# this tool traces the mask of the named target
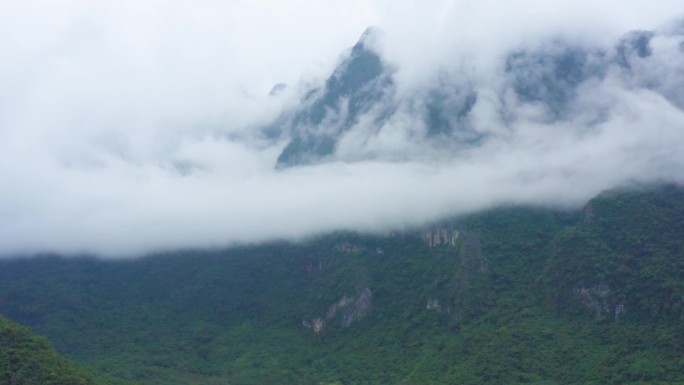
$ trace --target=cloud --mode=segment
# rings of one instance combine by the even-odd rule
[[[465,1],[331,1],[324,4],[300,0],[284,2],[264,1],[137,2],[132,1],[67,1],[52,3],[33,1],[0,2],[0,256],[41,252],[94,253],[107,257],[132,256],[151,251],[187,247],[214,247],[275,239],[294,239],[337,229],[379,231],[416,225],[505,203],[576,207],[606,188],[632,182],[683,181],[684,149],[683,38],[671,16],[684,15],[684,5],[673,0],[619,2]],[[381,127],[372,126],[380,110],[371,108],[341,139],[331,160],[317,165],[277,170],[274,165],[287,139],[265,139],[259,129],[273,121],[283,111],[296,107],[303,93],[330,74],[344,52],[368,25],[376,25],[384,32],[376,47],[396,70],[395,113]],[[583,80],[573,91],[562,119],[551,119],[543,102],[520,99],[504,66],[511,52],[540,52],[556,41],[612,55],[615,42],[630,29],[658,29],[651,56],[634,61],[629,71],[608,62],[606,73]],[[459,124],[486,138],[473,147],[428,137],[422,116],[430,90],[443,91],[447,103],[458,104],[469,94],[461,89],[476,91],[477,103]],[[290,85],[284,93],[268,97],[269,89],[278,82]]]

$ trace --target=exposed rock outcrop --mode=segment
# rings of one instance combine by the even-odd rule
[[[441,306],[441,302],[437,299],[428,299],[427,301],[426,308],[429,310],[434,310],[438,312],[441,312],[442,308]]]
[[[319,318],[315,318],[311,320],[303,320],[302,323],[304,327],[311,329],[317,334],[319,334],[323,331],[325,326],[325,322],[323,319]]]
[[[324,318],[315,318],[311,320],[302,320],[303,326],[313,330],[317,335],[325,330],[327,324],[336,320],[339,320],[340,325],[345,328],[350,327],[354,321],[362,318],[368,315],[370,311],[372,303],[372,292],[369,288],[365,288],[355,297],[344,296],[329,306],[326,311]]]
[[[437,227],[422,232],[421,237],[429,247],[433,247],[442,245],[455,247],[459,238],[459,231],[455,229],[447,227]]]
[[[344,242],[337,244],[336,244],[333,249],[341,253],[347,254],[351,254],[358,253],[364,250],[363,249],[363,248],[350,242]]]
[[[610,287],[604,283],[600,283],[595,285],[587,287],[579,285],[574,288],[573,292],[581,301],[584,306],[590,309],[594,312],[594,318],[599,320],[609,316],[617,320],[627,311],[624,303],[614,300],[612,294]]]

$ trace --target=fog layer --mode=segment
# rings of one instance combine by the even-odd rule
[[[304,1],[272,2],[267,1],[223,2],[210,0],[193,3],[169,1],[37,2],[0,2],[0,256],[46,252],[91,253],[106,257],[130,257],[153,251],[192,247],[215,247],[276,239],[296,239],[338,229],[381,232],[400,229],[503,204],[529,204],[567,208],[579,207],[602,190],[635,183],[684,182],[684,52],[684,5],[680,1],[574,2],[436,1],[332,1],[319,5]],[[278,157],[299,130],[333,130],[331,123],[347,112],[345,105],[316,127],[297,127],[289,117],[307,107],[306,94],[322,87],[369,24],[378,28],[369,48],[381,57],[392,83],[346,130],[336,132],[333,152],[306,164],[277,168]],[[450,131],[435,133],[425,115],[435,97],[448,109],[468,104],[467,113],[447,118]],[[558,59],[579,52],[580,61],[566,78],[557,74]],[[288,84],[271,93],[274,84]]]

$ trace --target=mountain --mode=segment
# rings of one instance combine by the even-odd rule
[[[667,185],[605,192],[588,202],[582,210],[570,211],[525,207],[502,207],[460,218],[448,219],[425,228],[375,235],[339,232],[296,243],[280,242],[218,250],[187,250],[128,260],[100,260],[84,257],[47,256],[0,261],[0,312],[50,338],[60,352],[97,371],[148,384],[317,384],[540,383],[627,384],[651,383],[676,384],[684,382],[684,326],[684,188]]]
[[[506,136],[516,123],[525,122],[550,125],[561,122],[573,123],[579,130],[592,128],[609,119],[614,106],[597,103],[590,98],[603,91],[609,99],[617,86],[627,92],[648,91],[662,96],[679,109],[684,109],[684,84],[680,63],[684,61],[684,29],[671,28],[660,31],[631,31],[610,45],[588,44],[559,39],[551,39],[538,44],[511,49],[496,64],[496,75],[483,76],[475,69],[455,63],[437,70],[432,78],[407,92],[397,92],[402,85],[397,80],[398,67],[384,59],[380,48],[382,37],[377,30],[369,29],[346,55],[323,85],[309,90],[295,109],[285,112],[266,129],[274,137],[288,141],[277,161],[277,167],[281,168],[330,161],[352,162],[365,159],[411,160],[411,151],[397,152],[382,146],[381,137],[390,136],[395,142],[397,136],[416,146],[423,144],[431,151],[452,157],[464,150],[478,148],[491,140]],[[497,119],[478,122],[473,114],[480,103],[489,103]],[[499,134],[492,126],[501,127]],[[531,115],[523,111],[538,111]]]
[[[96,378],[92,373],[59,356],[45,338],[35,336],[29,329],[16,324],[0,315],[0,384],[43,385],[64,385],[125,384],[112,379]]]
[[[357,124],[361,115],[382,104],[382,100],[391,95],[393,84],[391,71],[376,52],[370,46],[377,33],[374,29],[368,29],[352,49],[347,58],[344,59],[327,80],[322,88],[310,90],[303,101],[303,107],[296,111],[287,123],[292,135],[292,140],[283,150],[278,159],[278,164],[282,166],[297,164],[305,164],[330,155],[334,152],[337,137]]]
[[[397,69],[386,62],[374,46],[382,37],[376,29],[369,28],[337,67],[322,87],[310,90],[295,111],[289,111],[270,127],[279,126],[280,132],[292,137],[277,160],[277,166],[281,168],[290,166],[317,163],[332,158],[341,138],[350,131],[361,128],[366,136],[375,135],[404,108],[409,108],[424,119],[427,127],[426,136],[438,139],[443,136],[452,134],[458,127],[462,136],[478,136],[468,130],[463,121],[475,103],[477,98],[473,89],[449,82],[426,90],[426,95],[414,100],[397,101],[394,76]]]

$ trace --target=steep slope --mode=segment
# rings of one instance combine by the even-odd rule
[[[120,262],[48,257],[0,262],[0,311],[50,337],[61,351],[87,365],[111,374],[152,384],[274,383],[289,384],[531,383],[680,383],[684,380],[683,321],[684,275],[682,239],[684,232],[684,189],[668,186],[658,188],[605,193],[590,202],[582,213],[523,207],[500,208],[419,230],[382,236],[338,233],[296,244],[276,243],[217,251],[185,251]]]
[[[278,159],[278,165],[283,166],[311,163],[331,155],[340,136],[358,122],[361,115],[382,104],[384,98],[391,97],[393,84],[391,71],[376,52],[370,46],[377,32],[369,28],[351,50],[348,57],[340,63],[321,89],[311,90],[303,102],[303,106],[285,124],[292,136],[290,143],[286,146]]]
[[[112,379],[97,379],[90,373],[58,355],[45,338],[33,335],[29,329],[18,325],[0,316],[0,384],[13,385],[80,385],[103,384],[124,384]]]
[[[684,61],[684,29],[669,28],[658,31],[631,31],[611,45],[599,45],[552,39],[513,49],[502,55],[498,62],[488,64],[497,69],[494,74],[478,72],[477,68],[457,62],[438,69],[418,85],[412,84],[407,90],[397,75],[402,69],[388,62],[383,56],[378,32],[370,28],[347,54],[323,85],[309,91],[293,111],[287,111],[265,130],[275,132],[274,136],[289,141],[276,161],[279,168],[330,161],[353,162],[368,159],[412,161],[419,153],[422,161],[428,153],[451,159],[465,151],[479,148],[491,140],[507,140],[518,124],[553,126],[556,122],[572,124],[579,131],[592,131],[610,119],[610,110],[620,105],[615,93],[618,88],[623,94],[658,95],[680,110],[684,108],[682,65]],[[598,94],[604,95],[599,103],[593,99]],[[487,111],[487,119],[482,118],[482,111]]]

